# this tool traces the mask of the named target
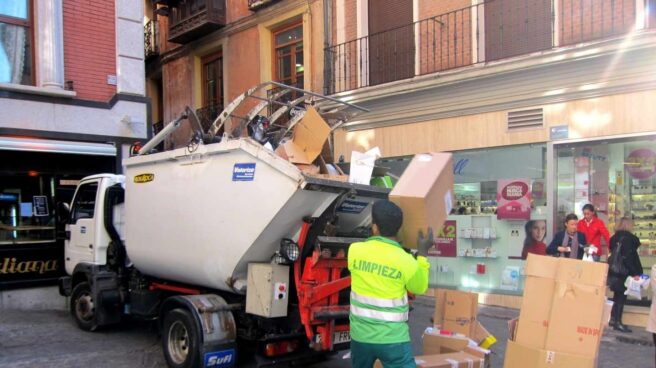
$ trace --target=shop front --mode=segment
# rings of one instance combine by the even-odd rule
[[[587,203],[593,204],[599,218],[603,220],[612,235],[616,224],[622,216],[631,218],[634,223],[634,234],[640,238],[641,246],[638,250],[645,274],[650,274],[651,267],[656,261],[656,135],[643,135],[570,142],[553,144],[554,166],[554,230],[559,227],[567,213],[575,213],[581,218],[583,205]],[[650,291],[645,289],[642,304],[649,305],[651,298]],[[602,251],[605,256],[608,250],[607,245],[602,239]]]
[[[62,202],[70,203],[79,180],[85,176],[101,172],[116,172],[116,149],[112,144],[71,142],[4,137],[0,137],[0,230],[0,290],[13,288],[52,284],[64,273],[64,247],[63,243],[65,235],[63,224],[57,221],[58,204]]]
[[[612,235],[617,221],[624,216],[632,218],[635,224],[634,233],[641,239],[640,256],[646,275],[656,260],[656,135],[651,134],[599,139],[571,140],[453,152],[456,203],[443,228],[436,232],[435,245],[431,255],[431,287],[467,289],[490,294],[519,295],[523,293],[524,268],[527,251],[541,251],[548,245],[556,232],[562,229],[565,216],[571,212],[582,218],[582,205],[592,203]],[[390,168],[393,175],[400,175],[409,161],[409,157],[381,159],[380,165]],[[634,302],[640,304],[650,304],[651,296],[646,290],[643,300]],[[607,254],[607,244],[602,241],[604,261]]]

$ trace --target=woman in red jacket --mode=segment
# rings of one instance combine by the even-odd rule
[[[610,234],[603,221],[596,216],[595,207],[591,204],[585,204],[582,209],[584,218],[577,223],[577,231],[585,234],[588,245],[593,245],[597,248],[597,252],[594,256],[594,259],[598,261],[599,257],[602,253],[601,242],[601,238],[603,237],[607,246],[609,245]]]

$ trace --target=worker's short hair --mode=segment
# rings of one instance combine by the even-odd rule
[[[396,236],[403,222],[403,212],[397,205],[388,200],[379,200],[372,205],[372,215],[373,223],[377,225],[381,236],[392,237]]]

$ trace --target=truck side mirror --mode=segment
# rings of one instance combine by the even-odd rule
[[[57,221],[61,224],[66,224],[68,221],[70,217],[70,207],[68,203],[64,202],[58,202],[57,205]]]

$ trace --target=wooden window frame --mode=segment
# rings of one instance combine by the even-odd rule
[[[27,15],[28,19],[26,20],[19,18],[4,15],[0,15],[0,23],[10,24],[27,28],[28,33],[30,42],[30,56],[31,78],[30,85],[35,86],[36,76],[37,72],[35,66],[36,65],[35,61],[36,55],[35,48],[34,15],[34,0],[26,0],[27,4]]]
[[[273,80],[282,83],[281,79],[279,77],[279,66],[277,53],[278,49],[293,45],[300,43],[303,45],[303,61],[305,67],[305,35],[303,31],[303,23],[301,18],[283,26],[276,28],[271,31],[272,38],[272,52],[273,74]],[[276,36],[281,33],[301,26],[302,35],[302,39],[279,44],[276,43]],[[291,71],[292,69],[291,85],[295,85],[297,82],[297,76],[295,68],[296,53],[293,49],[291,53],[292,57],[292,64]],[[305,70],[302,74],[304,85],[299,87],[304,89],[305,81]]]
[[[202,94],[203,108],[210,106],[207,97],[207,74],[206,65],[221,59],[221,68],[223,69],[223,53],[220,51],[203,57],[201,59],[202,76],[201,74],[202,82]],[[221,69],[221,83],[220,90],[221,92],[220,97],[220,101],[217,101],[219,105],[224,106],[224,87],[223,89],[224,79],[223,71]]]

